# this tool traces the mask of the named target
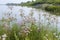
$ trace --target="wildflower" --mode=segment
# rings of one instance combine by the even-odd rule
[[[7,28],[8,27],[10,26],[5,22],[4,21],[3,26]]]
[[[22,27],[21,33],[19,34],[27,36],[30,32],[30,31],[29,27]]]
[[[5,34],[3,35],[2,36],[2,40],[6,40],[7,35]]]
[[[25,14],[21,13],[20,16],[23,17],[24,15]]]
[[[57,34],[55,37],[58,38]]]
[[[13,8],[13,6],[8,6],[8,7],[11,11]]]
[[[39,27],[37,28],[38,32],[40,32],[40,28]]]
[[[48,37],[48,34],[46,34],[46,37]]]
[[[44,39],[48,40],[46,36],[44,36]]]
[[[32,17],[34,13],[33,12],[32,10],[31,13],[29,15]]]
[[[43,14],[44,17],[48,15],[44,14]]]
[[[47,38],[46,40],[48,40]]]
[[[56,33],[53,33],[53,35],[56,35]]]

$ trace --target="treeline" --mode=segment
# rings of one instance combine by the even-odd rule
[[[45,3],[51,3],[60,4],[60,0],[36,0],[36,2]]]
[[[39,0],[33,1],[33,0],[31,1],[33,2],[29,1],[25,3],[21,3],[21,5],[33,6],[39,4],[46,4],[44,3],[49,4],[60,5],[60,0]]]

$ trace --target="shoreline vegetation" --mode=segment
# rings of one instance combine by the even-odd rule
[[[10,11],[7,14],[4,14],[5,16],[8,16],[8,18],[6,19],[3,17],[2,20],[0,20],[0,40],[60,40],[60,31],[58,31],[58,24],[60,23],[58,21],[59,19],[57,18],[57,16],[54,15],[54,16],[52,16],[50,14],[49,15],[47,14],[40,15],[40,13],[37,13],[38,14],[38,21],[35,19],[34,16],[33,17],[34,14],[32,10],[31,13],[28,16],[25,16],[25,14],[23,13],[24,12],[22,9],[20,10],[20,14],[19,14],[21,16],[22,19],[22,23],[21,24],[19,24],[20,22],[19,23],[14,22],[17,21],[16,17],[11,16],[11,14],[13,13],[12,11],[11,12]],[[50,12],[59,12],[60,11],[60,0],[55,0],[55,1],[52,0],[48,0],[46,1],[46,0],[44,0],[42,1],[42,0],[39,0],[35,2],[33,1],[32,2],[22,3],[21,4],[7,4],[7,5],[19,5],[20,6],[21,5],[21,6],[31,6],[31,7],[42,8],[42,9],[45,9],[46,11],[50,11]],[[41,20],[41,16],[43,16],[45,19],[44,20]],[[12,9],[11,7],[9,7],[11,11]],[[44,22],[46,21],[47,18],[47,23]],[[57,1],[56,3],[55,1]],[[43,23],[41,21],[43,21]],[[47,1],[49,1],[47,2]],[[57,5],[59,5],[57,6]],[[16,15],[15,15],[16,16]],[[46,17],[46,18],[45,18]],[[43,24],[44,23],[44,24]]]
[[[9,3],[6,5],[11,5],[22,6],[26,6],[36,8],[40,9],[38,8],[40,8],[50,12],[56,15],[60,15],[60,0],[37,0],[33,1],[34,0],[23,3],[25,2],[23,2],[20,4],[15,4],[13,3],[9,4]]]
[[[36,8],[40,9],[38,8],[40,8],[50,12],[56,15],[60,15],[60,0],[35,0],[37,1],[33,1],[31,2],[29,1],[25,3],[22,3],[19,5],[24,6],[28,6]]]

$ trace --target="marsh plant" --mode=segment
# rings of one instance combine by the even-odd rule
[[[59,38],[60,38],[59,34],[60,36],[60,33],[58,33],[57,27],[58,21],[57,23],[58,19],[54,17],[51,17],[53,16],[46,14],[48,15],[44,14],[42,16],[44,16],[45,19],[43,19],[44,23],[43,25],[41,21],[41,14],[40,13],[38,14],[39,18],[39,20],[40,21],[36,22],[37,21],[34,17],[33,9],[31,12],[30,12],[28,16],[25,16],[24,12],[23,14],[23,10],[20,10],[20,16],[22,20],[22,22],[23,23],[19,24],[16,22],[15,21],[16,18],[11,16],[12,12],[10,13],[11,14],[7,13],[8,18],[7,19],[3,17],[1,21],[0,19],[0,37],[5,34],[6,34],[7,38],[6,36],[6,40],[60,40]],[[56,25],[56,29],[52,27],[55,25]],[[11,8],[10,8],[11,10],[13,9]],[[1,40],[3,39],[1,38],[0,38]],[[47,19],[47,24],[46,22]],[[14,20],[14,24],[13,22]],[[39,25],[39,26],[38,27],[38,25]],[[52,26],[51,27],[51,25],[52,25]]]

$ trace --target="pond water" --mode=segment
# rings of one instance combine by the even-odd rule
[[[30,13],[33,13],[33,18],[31,19],[35,18],[36,22],[36,23],[40,24],[37,22],[39,22],[44,25],[46,26],[50,25],[52,27],[56,27],[56,25],[59,31],[60,25],[60,16],[53,15],[48,12],[46,12],[46,11],[41,9],[37,9],[29,7],[16,6],[10,6],[4,5],[0,5],[0,20],[5,19],[11,18],[10,19],[12,18],[13,20],[13,18],[17,20],[13,21],[15,20],[12,21],[19,23],[20,25],[22,23],[22,19],[24,19],[19,15],[23,15],[22,14],[26,17],[30,17]],[[29,20],[26,19],[28,22],[30,19]],[[7,21],[8,21],[8,20],[7,19]]]

